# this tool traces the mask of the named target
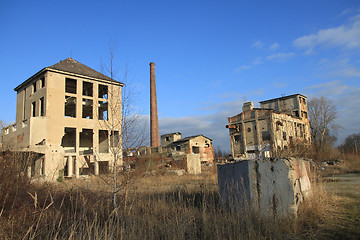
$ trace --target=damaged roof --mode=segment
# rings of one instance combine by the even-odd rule
[[[307,97],[301,94],[292,94],[294,95],[290,95],[277,98],[266,100],[258,102],[260,103],[264,103],[271,102],[277,100],[282,100],[294,97],[295,96],[301,96],[305,98]]]
[[[200,135],[196,135],[183,138],[179,140],[175,141],[169,144],[171,144],[185,142],[197,137],[201,136],[210,140],[210,141],[214,141],[213,140],[201,134]]]
[[[71,73],[88,77],[109,81],[114,83],[123,85],[124,84],[111,78],[75,60],[71,58],[67,58],[67,59],[61,61],[55,64],[48,67],[44,68],[21,84],[14,89],[16,91],[24,85],[31,81],[31,80],[39,75],[39,74],[48,70],[62,71],[63,72]]]

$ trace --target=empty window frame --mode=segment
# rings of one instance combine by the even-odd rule
[[[197,146],[192,146],[192,153],[195,154],[199,154],[200,152],[200,148]]]
[[[44,97],[40,98],[40,116],[45,116],[45,104]]]
[[[33,92],[34,94],[37,90],[37,82],[36,81],[32,84],[33,88]]]
[[[99,83],[98,90],[98,96],[99,98],[108,99],[108,86],[100,84]]]
[[[31,112],[31,116],[34,117],[36,117],[36,102],[34,102],[36,101],[32,102]]]
[[[283,140],[287,140],[287,135],[285,131],[283,131]]]
[[[64,135],[62,138],[61,146],[64,148],[66,154],[67,153],[71,153],[76,152],[76,128],[71,128],[65,127],[64,130]]]
[[[235,135],[234,137],[234,141],[237,143],[240,142],[240,135]]]
[[[68,78],[66,78],[65,81],[65,92],[67,93],[71,93],[76,94],[77,90],[77,80]]]
[[[40,80],[41,88],[44,88],[45,86],[45,77],[42,77]]]
[[[108,120],[108,103],[103,101],[99,101],[98,104],[98,119],[101,120]]]
[[[71,117],[76,118],[76,97],[66,96],[65,97],[65,117]]]
[[[99,130],[99,138],[98,136],[99,142],[99,153],[108,153],[109,151],[109,140],[108,135],[109,135],[107,130]]]
[[[85,96],[87,96],[92,97],[93,95],[93,83],[88,82],[84,81],[83,82],[83,93],[81,93]]]
[[[176,151],[181,151],[181,145],[177,145],[176,147]]]
[[[119,146],[120,142],[120,138],[119,131],[112,131],[111,134],[111,146],[114,147],[121,147]]]
[[[270,141],[270,132],[268,131],[262,131],[262,140],[265,141]]]
[[[79,133],[79,137],[80,141],[79,146],[79,150],[81,154],[89,154],[93,152],[93,129],[82,129],[82,132]]]
[[[93,100],[89,99],[83,99],[82,102],[82,118],[91,119],[93,119]]]

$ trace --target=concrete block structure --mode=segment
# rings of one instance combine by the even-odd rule
[[[252,101],[243,104],[243,112],[228,119],[229,124],[225,126],[229,129],[232,156],[236,159],[255,159],[261,157],[270,157],[282,151],[287,149],[291,146],[301,142],[306,144],[310,143],[311,139],[307,107],[306,96],[299,94],[292,95],[260,102],[260,108],[254,108]]]
[[[1,130],[3,149],[14,151],[37,153],[40,157],[32,162],[29,173],[33,177],[41,177],[47,180],[54,180],[60,176],[75,177],[92,172],[97,175],[102,171],[108,171],[114,160],[114,153],[120,157],[115,159],[120,165],[122,161],[121,140],[121,89],[123,84],[108,77],[70,58],[68,58],[54,65],[44,68],[32,76],[14,89],[17,93],[16,118],[16,123]],[[36,166],[39,171],[31,171]]]
[[[247,160],[221,165],[217,165],[218,171],[218,186],[222,204],[239,209],[250,209],[260,211],[264,216],[293,214],[297,212],[299,205],[311,192],[310,169],[310,162],[304,159],[290,158],[281,158],[283,159],[261,160]]]

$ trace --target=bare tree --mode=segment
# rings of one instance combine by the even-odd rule
[[[360,150],[360,133],[356,133],[358,134],[352,134],[346,137],[343,144],[339,147],[342,152],[355,153],[353,154],[358,155],[358,153]]]
[[[311,131],[312,143],[314,147],[315,152],[319,154],[323,153],[330,147],[331,147],[336,140],[336,132],[339,127],[335,122],[337,115],[336,107],[330,100],[323,97],[315,98],[311,99],[308,103],[308,111]]]
[[[101,71],[112,79],[123,83],[124,84],[122,88],[118,88],[112,84],[108,90],[109,94],[108,109],[108,117],[109,121],[105,121],[106,128],[110,131],[111,135],[109,148],[113,156],[113,174],[112,178],[113,184],[113,205],[115,210],[117,207],[117,193],[121,190],[123,186],[127,186],[127,182],[123,183],[118,183],[118,176],[122,168],[119,163],[122,159],[122,153],[123,149],[140,146],[145,140],[145,133],[144,135],[145,126],[142,122],[139,114],[136,110],[135,103],[135,88],[128,80],[128,69],[126,65],[121,75],[119,72],[120,69],[115,60],[117,48],[116,42],[109,45],[109,57],[107,63],[101,62]]]

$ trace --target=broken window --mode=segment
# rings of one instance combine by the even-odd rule
[[[262,140],[265,141],[270,141],[270,132],[268,131],[262,131]]]
[[[77,90],[77,81],[74,79],[67,78],[65,79],[66,81],[65,92],[67,93],[71,93],[76,94]]]
[[[34,94],[37,90],[36,81],[32,84],[33,86],[33,92]]]
[[[293,115],[296,117],[299,117],[299,111],[293,111]]]
[[[41,87],[42,88],[46,87],[45,86],[45,77],[43,77],[40,79]]]
[[[236,135],[234,136],[234,140],[237,144],[237,142],[240,142],[240,135]]]
[[[91,119],[93,119],[93,101],[89,99],[83,99],[82,102],[82,118]]]
[[[93,152],[93,130],[91,129],[82,129],[82,132],[80,132],[80,141],[79,148],[80,153],[85,154],[89,154]]]
[[[76,116],[76,97],[65,96],[65,116],[67,117],[71,117],[75,118]]]
[[[98,104],[99,102],[98,113],[98,119],[101,120],[108,120],[108,103],[103,101],[99,101]]]
[[[210,145],[206,139],[205,141],[205,148],[211,147],[210,146]]]
[[[248,128],[247,131],[250,132],[251,132],[251,128]]]
[[[109,151],[109,147],[108,140],[109,142],[108,135],[108,131],[106,130],[99,130],[99,153],[108,153]]]
[[[32,113],[32,117],[36,117],[36,102],[34,102],[36,101],[32,102],[32,110],[31,108]]]
[[[40,98],[40,116],[45,116],[45,106],[44,97]]]
[[[285,131],[283,131],[283,140],[287,140],[287,136]]]
[[[168,142],[170,141],[170,137],[165,137],[165,141]]]
[[[199,147],[197,146],[192,146],[192,152],[195,154],[199,154],[200,152]]]
[[[111,134],[111,146],[114,147],[119,147],[120,140],[119,137],[120,137],[119,135],[119,131],[112,131]]]
[[[176,147],[176,151],[181,151],[181,145],[177,145]]]
[[[88,82],[84,81],[83,82],[83,94],[84,96],[88,96],[92,97],[93,95],[93,83]]]
[[[100,84],[99,83],[98,90],[98,96],[99,98],[108,99],[108,86]]]
[[[76,152],[76,128],[71,128],[65,127],[64,131],[64,135],[62,138],[61,146],[64,148],[66,154],[67,153],[71,153]]]

